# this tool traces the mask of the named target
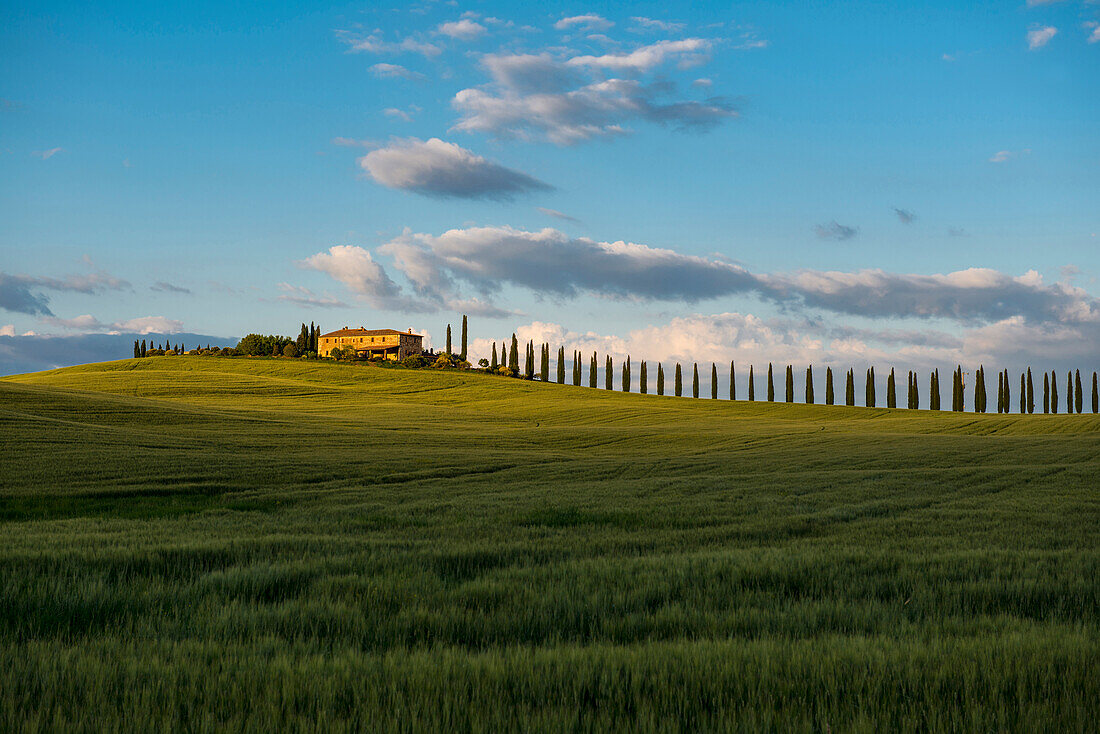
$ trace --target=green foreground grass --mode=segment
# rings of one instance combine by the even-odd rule
[[[1092,416],[1009,416],[659,398],[469,374],[290,361],[172,357],[92,365],[0,379],[0,730],[461,730],[1089,731],[1100,717],[1100,420]]]

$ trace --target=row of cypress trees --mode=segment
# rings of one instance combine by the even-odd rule
[[[517,337],[512,334],[507,361],[503,361],[504,343],[499,350],[503,360],[498,364],[498,345],[493,342],[490,369],[496,372],[501,365],[528,379],[534,379],[535,344],[527,342],[524,364],[519,363]],[[1084,412],[1084,392],[1079,370],[1067,374],[1066,412]],[[983,365],[975,372],[973,412],[988,413],[987,379]],[[965,380],[962,366],[952,371],[951,410],[961,412],[965,410]],[[996,409],[999,414],[1011,412],[1010,375],[1006,369],[998,372],[997,400]],[[1044,374],[1043,412],[1058,413],[1058,398],[1056,374]],[[1020,412],[1033,413],[1035,408],[1031,369],[1021,374]],[[918,409],[920,397],[919,375],[910,370],[907,375],[906,409]],[[864,381],[864,406],[877,407],[876,377],[874,367],[866,369]],[[940,374],[938,368],[929,374],[929,410],[941,410]],[[886,380],[886,408],[898,408],[897,378],[892,368]],[[630,393],[633,383],[633,364],[631,355],[621,363],[620,390]],[[809,405],[817,402],[812,364],[805,369],[804,401]],[[550,381],[550,345],[544,342],[540,347],[541,363],[538,376],[541,381]],[[849,368],[845,376],[844,405],[855,406],[855,372]],[[583,381],[582,367],[584,359],[579,351],[573,350],[571,384],[579,387]],[[794,403],[794,367],[788,364],[785,369],[784,401]],[[827,366],[825,376],[825,405],[835,405],[834,377],[832,368]],[[562,345],[557,351],[556,383],[566,384],[566,354]],[[606,355],[604,361],[604,389],[614,390],[614,365],[612,356]],[[643,360],[639,365],[638,391],[644,395],[649,391],[649,364]],[[766,381],[766,399],[770,402],[777,400],[773,364],[769,362]],[[673,380],[673,394],[679,398],[684,392],[683,366],[676,362]],[[590,358],[588,387],[597,388],[598,354],[594,352]],[[656,374],[656,395],[665,395],[666,376],[663,364],[658,363]],[[1095,413],[1100,412],[1097,372],[1092,375],[1091,409]],[[710,398],[717,399],[719,395],[718,367],[711,363]],[[695,362],[692,367],[691,395],[698,399],[700,392],[699,367]],[[756,400],[755,367],[749,366],[747,400]],[[730,362],[729,400],[737,400],[735,362]]]

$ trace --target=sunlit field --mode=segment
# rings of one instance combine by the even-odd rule
[[[1085,731],[1100,721],[1100,420],[1094,415],[999,415],[700,400],[631,394],[465,373],[271,359],[158,356],[0,379],[0,730],[407,730]]]

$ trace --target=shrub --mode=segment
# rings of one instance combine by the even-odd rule
[[[402,365],[407,368],[416,369],[426,367],[429,363],[428,359],[420,355],[412,355],[402,360]]]
[[[479,368],[480,367],[484,369],[489,367],[489,360],[485,358],[483,358],[478,361]]]
[[[285,345],[282,351],[282,356],[290,358],[295,358],[299,356],[298,349],[295,342],[290,342]]]

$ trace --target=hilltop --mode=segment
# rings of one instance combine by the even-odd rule
[[[0,379],[0,692],[0,727],[107,728],[354,726],[382,729],[692,729],[875,730],[969,728],[976,730],[1083,729],[1099,715],[1095,683],[1100,677],[1100,501],[1100,417],[977,414],[659,397],[523,381],[459,371],[412,370],[282,359],[224,359],[183,356],[110,362]]]

